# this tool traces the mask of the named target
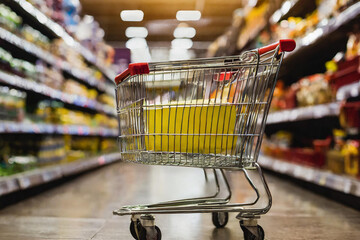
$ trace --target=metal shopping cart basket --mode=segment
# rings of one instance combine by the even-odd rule
[[[182,61],[130,64],[128,69],[116,77],[116,88],[117,108],[120,130],[119,142],[122,160],[144,164],[195,167],[213,170],[217,192],[212,196],[172,201],[145,205],[125,206],[113,212],[117,215],[131,215],[130,232],[135,239],[161,239],[161,231],[155,224],[153,214],[198,213],[212,213],[212,219],[215,227],[224,227],[228,220],[228,212],[236,212],[246,239],[264,239],[264,230],[256,223],[259,216],[269,211],[272,202],[271,195],[257,160],[267,117],[279,69],[285,52],[292,51],[295,47],[294,40],[281,40],[277,43],[244,53],[239,56],[223,57]],[[223,169],[241,170],[257,196],[252,203],[230,203],[231,190]],[[219,197],[220,190],[219,175],[222,179],[228,195],[223,198]]]

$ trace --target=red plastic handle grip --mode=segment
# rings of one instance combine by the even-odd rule
[[[261,55],[275,49],[279,46],[280,46],[279,51],[282,52],[290,52],[294,50],[296,46],[296,42],[294,40],[290,39],[280,39],[279,42],[266,46],[259,48],[258,51],[259,55]]]
[[[124,71],[115,77],[115,83],[118,84],[124,80],[124,79],[130,75],[144,74],[148,74],[150,72],[148,63],[133,63],[128,65],[130,66]]]

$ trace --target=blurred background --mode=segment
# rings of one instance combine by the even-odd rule
[[[126,69],[129,63],[165,61],[233,55],[287,38],[294,39],[298,45],[295,51],[286,55],[281,68],[268,119],[259,163],[267,170],[316,187],[317,191],[326,191],[325,196],[359,210],[360,188],[360,56],[360,2],[355,0],[167,0],[0,0],[0,196],[7,196],[112,163],[120,160],[117,146],[118,124],[115,108],[114,77]]]

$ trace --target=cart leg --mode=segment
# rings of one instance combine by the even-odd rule
[[[206,182],[208,182],[208,178],[207,173],[205,168],[203,168],[203,170]]]
[[[272,203],[272,197],[266,181],[262,171],[259,165],[256,162],[253,168],[246,169],[242,169],[248,182],[255,192],[257,197],[253,203],[247,204],[243,205],[245,206],[247,205],[249,211],[240,212],[237,217],[249,217],[251,218],[257,215],[265,214],[270,210]]]

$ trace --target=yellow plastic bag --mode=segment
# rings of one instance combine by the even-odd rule
[[[146,119],[146,134],[150,135],[145,137],[145,143],[147,151],[166,152],[201,153],[206,154],[210,153],[223,154],[230,154],[235,148],[237,137],[232,135],[228,136],[221,134],[234,134],[236,118],[237,107],[233,105],[213,106],[189,106],[178,104],[178,107],[174,106],[159,108],[149,108],[144,111]]]

